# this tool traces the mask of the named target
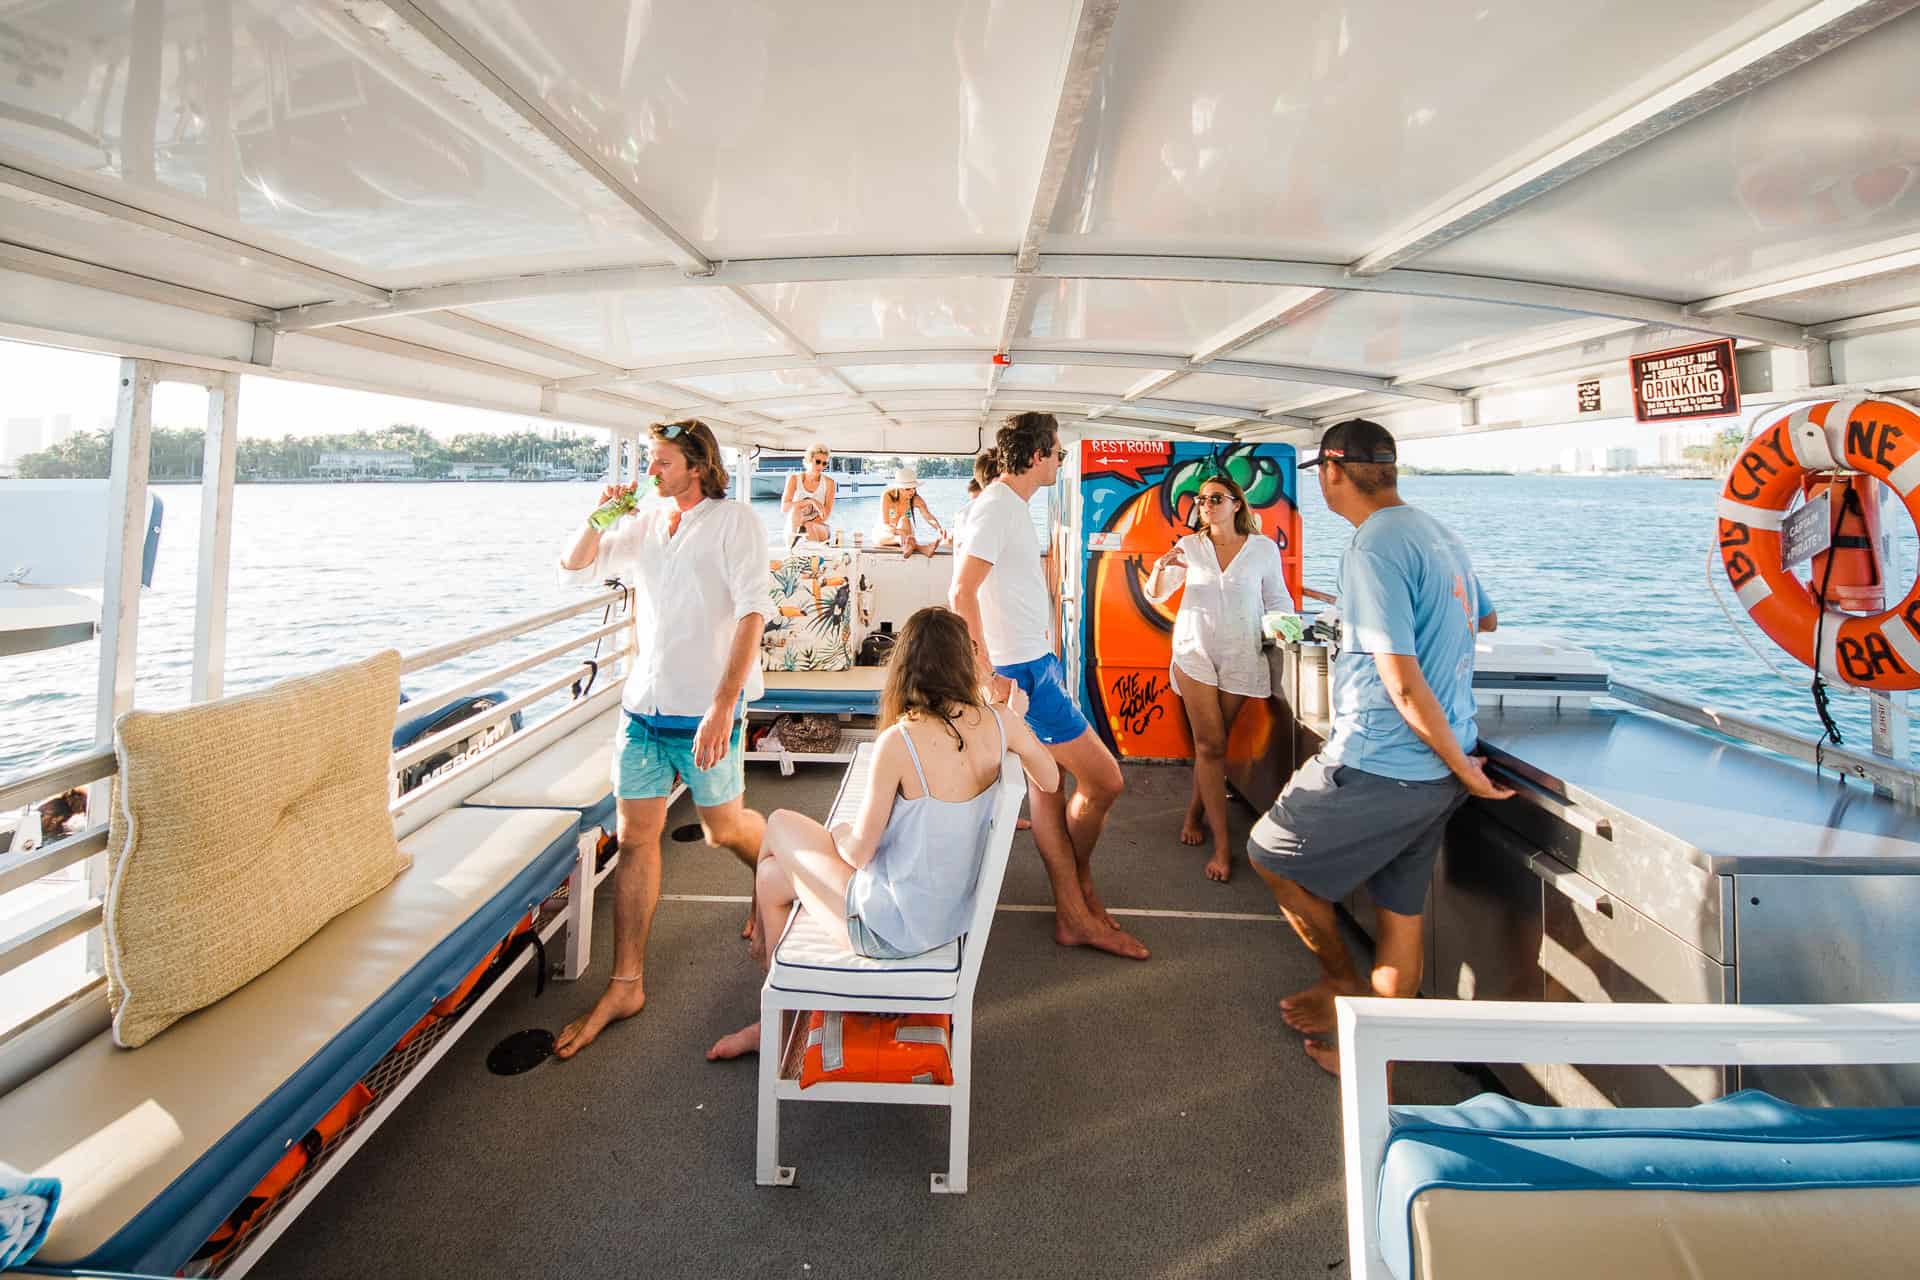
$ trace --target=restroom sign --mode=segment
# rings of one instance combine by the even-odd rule
[[[1641,422],[1662,422],[1690,418],[1730,416],[1739,413],[1739,398],[1731,338],[1630,357],[1631,379],[1636,419]]]

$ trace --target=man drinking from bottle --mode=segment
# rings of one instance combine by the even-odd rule
[[[604,532],[585,521],[561,559],[562,581],[589,586],[616,577],[633,587],[636,651],[622,697],[624,711],[613,763],[620,858],[614,877],[615,957],[607,988],[589,1013],[568,1025],[555,1043],[557,1056],[567,1059],[593,1041],[608,1024],[640,1012],[645,1002],[643,975],[647,940],[660,891],[662,829],[676,777],[688,786],[708,844],[726,848],[753,869],[764,833],[765,818],[744,806],[744,705],[762,695],[758,644],[771,607],[767,583],[767,535],[747,503],[725,499],[728,481],[716,439],[704,422],[690,421],[653,425],[649,473],[663,501],[643,503]]]

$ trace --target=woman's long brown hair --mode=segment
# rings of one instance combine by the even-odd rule
[[[940,606],[928,606],[912,614],[901,629],[891,656],[881,702],[881,722],[888,725],[925,716],[936,718],[956,739],[956,749],[964,750],[966,741],[952,722],[965,708],[983,706],[977,680],[974,646],[965,621],[955,612]]]

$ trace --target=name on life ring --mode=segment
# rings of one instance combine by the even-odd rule
[[[1920,581],[1916,581],[1898,603],[1875,614],[1857,615],[1821,606],[1810,589],[1783,563],[1781,527],[1804,478],[1813,473],[1858,470],[1893,487],[1920,528],[1920,416],[1909,406],[1883,399],[1827,400],[1792,412],[1752,438],[1730,469],[1718,505],[1718,540],[1724,569],[1737,596],[1756,624],[1785,652],[1833,680],[1859,687],[1891,691],[1920,688]]]

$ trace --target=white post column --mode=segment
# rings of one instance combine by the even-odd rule
[[[219,698],[223,693],[232,522],[237,463],[239,375],[227,373],[210,380],[207,389],[207,411],[202,474],[200,537],[191,695],[195,704]]]
[[[110,524],[104,573],[96,711],[96,746],[110,745],[117,716],[132,706],[141,582],[147,529],[152,393],[156,380],[154,366],[146,360],[123,359],[120,363],[118,401],[112,449],[108,516]]]
[[[151,444],[151,403],[157,372],[149,361],[126,359],[120,361],[116,421],[111,451],[108,514],[109,525],[104,569],[96,702],[96,746],[112,744],[116,718],[133,705],[141,582],[148,531],[148,484]],[[89,790],[89,824],[104,822],[111,811],[115,781],[109,777]],[[103,898],[108,888],[105,853],[87,859],[89,897]],[[104,934],[96,929],[87,934],[87,964],[89,973],[105,972]]]

